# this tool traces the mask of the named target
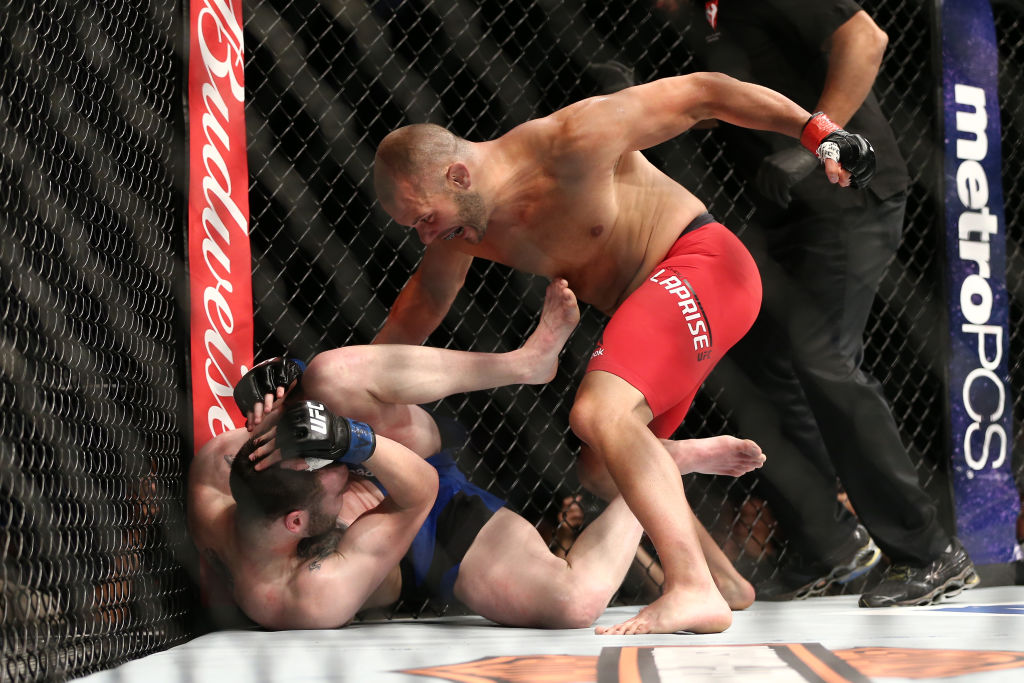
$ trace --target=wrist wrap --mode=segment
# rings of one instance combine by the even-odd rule
[[[376,445],[375,434],[369,425],[330,413],[322,404],[316,401],[303,400],[290,407],[285,413],[277,431],[277,444],[285,458],[304,458],[311,471],[335,462],[353,465],[361,463],[373,455]]]
[[[840,129],[841,128],[822,112],[815,112],[808,120],[803,127],[800,139],[802,145],[817,156],[819,146],[827,135]]]
[[[801,144],[815,154],[823,164],[826,159],[831,159],[839,163],[850,175],[852,185],[857,188],[866,188],[874,175],[876,167],[875,151],[869,141],[861,135],[849,132],[839,127],[824,114],[819,112],[811,117],[805,125],[801,135]]]

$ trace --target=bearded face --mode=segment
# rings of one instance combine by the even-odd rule
[[[317,503],[309,509],[308,536],[318,536],[323,534],[336,528],[338,523],[337,519],[338,511],[333,509],[333,506],[324,506],[323,495]]]
[[[474,191],[454,192],[449,193],[455,204],[458,223],[475,231],[476,239],[470,241],[478,244],[486,232],[487,222],[485,204],[480,194]]]

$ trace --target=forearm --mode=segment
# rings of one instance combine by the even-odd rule
[[[422,344],[427,338],[443,321],[462,286],[472,258],[464,254],[447,252],[440,248],[434,247],[426,250],[419,265],[396,299],[385,323],[374,339],[374,344]]]
[[[703,74],[704,80],[703,88],[707,118],[712,118],[744,128],[775,132],[799,139],[803,126],[810,117],[810,113],[780,93],[762,86],[737,80],[721,74]]]
[[[371,343],[378,344],[403,344],[420,345],[439,326],[448,310],[448,306],[438,300],[424,284],[424,275],[418,270],[402,289],[395,301],[384,324]]]
[[[390,504],[395,510],[426,514],[432,506],[437,495],[438,481],[437,470],[414,452],[400,444],[386,437],[377,435],[377,446],[373,455],[361,464],[370,471],[387,491]]]
[[[562,110],[567,118],[587,135],[577,134],[587,142],[581,147],[589,154],[594,146],[614,135],[622,137],[622,147],[631,150],[647,149],[677,136],[700,122],[716,119],[742,127],[776,132],[799,138],[801,128],[811,114],[780,94],[759,85],[743,82],[721,73],[702,72],[660,79],[630,88],[608,97],[592,98]],[[589,127],[583,126],[580,121],[589,122]]]

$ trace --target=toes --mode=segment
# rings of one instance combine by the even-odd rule
[[[623,624],[618,624],[613,626],[600,628],[596,631],[598,635],[621,635],[622,632]]]
[[[645,622],[637,617],[634,617],[620,624],[609,627],[599,627],[595,628],[595,634],[600,635],[631,635],[650,632]]]

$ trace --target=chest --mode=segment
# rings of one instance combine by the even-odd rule
[[[552,277],[568,265],[586,262],[605,247],[612,234],[617,215],[613,184],[591,179],[587,181],[565,181],[545,185],[542,191],[537,191],[489,225],[487,238],[479,246],[481,252],[476,255],[507,264],[514,268]]]

